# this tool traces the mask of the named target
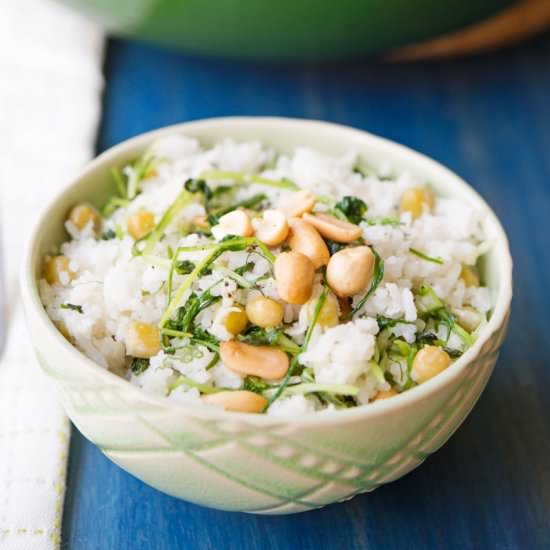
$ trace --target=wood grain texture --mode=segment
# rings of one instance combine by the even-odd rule
[[[452,549],[541,549],[550,547],[550,367],[548,344],[550,329],[550,262],[548,254],[550,192],[550,35],[512,49],[481,57],[444,62],[386,65],[374,62],[321,66],[237,64],[201,60],[143,46],[115,42],[110,45],[106,67],[108,82],[99,150],[128,137],[165,124],[211,116],[238,114],[282,115],[321,118],[355,126],[394,139],[436,158],[469,180],[496,210],[508,232],[515,262],[515,295],[509,335],[494,374],[477,407],[450,441],[408,477],[348,502],[305,514],[283,517],[264,517],[208,510],[159,494],[117,468],[75,432],[72,444],[69,483],[64,526],[64,547],[81,550],[202,549]]]
[[[388,54],[389,59],[398,60],[431,59],[465,55],[496,48],[518,42],[529,36],[542,32],[550,26],[550,0],[519,0],[512,5],[485,20],[475,23],[457,31],[426,41],[406,46]]]

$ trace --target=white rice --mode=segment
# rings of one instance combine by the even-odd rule
[[[171,136],[154,143],[152,152],[163,159],[156,167],[156,174],[143,181],[140,194],[126,207],[120,208],[104,223],[104,229],[123,230],[123,238],[97,240],[90,223],[82,232],[68,220],[65,227],[71,239],[61,245],[60,252],[70,260],[70,269],[77,274],[71,281],[69,273],[61,273],[58,284],[50,285],[42,278],[39,293],[51,319],[66,326],[74,345],[93,360],[147,391],[183,402],[201,403],[200,391],[183,383],[170,390],[180,374],[199,384],[235,389],[242,387],[244,378],[219,362],[214,368],[206,369],[214,353],[202,347],[200,356],[185,362],[162,351],[150,360],[149,368],[137,376],[129,371],[125,345],[129,327],[136,321],[158,324],[166,306],[166,285],[170,264],[166,257],[167,247],[190,246],[205,242],[205,238],[196,234],[181,236],[181,232],[195,217],[206,214],[201,204],[190,205],[170,224],[166,236],[149,256],[133,256],[133,240],[126,232],[126,221],[129,215],[145,208],[155,214],[156,224],[176,198],[186,180],[212,170],[260,174],[273,179],[286,178],[315,193],[339,199],[347,195],[359,197],[368,204],[367,219],[396,218],[401,226],[361,224],[364,237],[384,259],[384,279],[354,321],[324,329],[316,327],[308,350],[301,357],[301,365],[313,371],[316,383],[353,385],[359,388],[357,403],[366,405],[378,392],[389,390],[390,384],[373,371],[373,359],[376,353],[377,315],[407,321],[390,328],[394,336],[412,344],[423,324],[417,317],[413,291],[421,285],[430,285],[441,300],[456,308],[471,308],[484,315],[492,308],[492,295],[486,287],[466,287],[460,276],[463,266],[476,264],[484,243],[480,214],[472,205],[455,198],[436,198],[434,209],[415,220],[399,210],[400,198],[407,189],[424,184],[409,173],[397,174],[394,181],[386,181],[374,175],[365,177],[354,171],[359,156],[352,151],[341,157],[330,157],[306,148],[299,148],[291,155],[279,155],[257,142],[237,143],[228,139],[209,149],[204,149],[196,140],[181,136]],[[215,270],[198,281],[198,289],[205,290],[222,277],[224,282],[212,288],[212,294],[223,297],[216,305],[202,312],[197,319],[197,324],[223,342],[233,337],[224,327],[224,318],[239,305],[258,294],[279,299],[268,261],[261,256],[244,252],[225,252],[221,258],[228,269],[234,269],[248,261],[254,262],[253,270],[243,275],[249,282],[263,276],[258,289],[239,289],[234,280]],[[331,410],[335,407],[314,396],[282,395],[268,410],[269,415],[298,416],[321,410]],[[310,320],[314,297],[304,306],[285,305],[286,334],[301,345]],[[254,184],[237,190],[233,200],[242,200],[257,193],[265,193],[274,208],[289,196],[290,191]],[[398,385],[406,382],[402,365],[392,364],[387,368]],[[198,262],[206,253],[200,251],[182,253],[178,259]],[[442,264],[427,261],[410,253],[412,247],[429,256],[441,258]],[[81,305],[83,313],[60,307],[66,303]],[[174,289],[182,285],[185,275],[174,275]],[[188,342],[173,341],[172,345],[183,349]],[[134,178],[130,167],[125,174]],[[179,305],[184,305],[188,291]],[[355,296],[355,305],[362,296]]]

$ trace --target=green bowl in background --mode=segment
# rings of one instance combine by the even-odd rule
[[[239,58],[284,60],[315,59],[330,59],[371,54],[440,35],[457,29],[488,16],[511,2],[510,0],[373,0],[211,0],[61,0],[98,21],[113,34],[134,37],[195,52]]]

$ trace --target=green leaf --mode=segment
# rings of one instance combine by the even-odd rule
[[[206,181],[202,179],[195,179],[191,178],[185,182],[184,187],[187,191],[194,194],[196,193],[200,193],[204,196],[206,200],[210,200],[213,195],[212,191],[206,183]]]
[[[404,225],[404,223],[396,219],[387,217],[383,217],[381,218],[369,218],[364,221],[370,226],[380,225],[385,226],[390,226],[394,227]]]
[[[172,291],[171,273],[169,274],[168,289],[168,304],[162,317],[159,323],[160,328],[164,327],[173,314],[175,309],[182,299],[184,294],[201,274],[205,268],[207,268],[222,254],[227,251],[240,251],[252,246],[258,246],[267,260],[273,263],[275,258],[266,245],[254,237],[242,237],[228,236],[219,243],[215,244],[200,245],[191,247],[178,247],[172,261],[176,263],[179,252],[190,251],[208,250],[209,252],[205,257],[196,264],[192,272],[186,277],[173,298],[171,297]]]
[[[183,260],[175,263],[175,270],[177,274],[181,275],[185,275],[191,273],[195,267],[194,263],[188,260]]]
[[[139,358],[135,358],[132,360],[131,367],[132,373],[137,376],[141,374],[149,368],[149,359]]]
[[[326,285],[324,285],[323,289],[316,302],[311,321],[304,338],[304,342],[300,349],[300,353],[306,352],[313,333],[313,331],[318,321],[319,316],[328,294],[328,289]],[[299,354],[295,354],[292,359],[287,373],[281,383],[277,388],[275,392],[271,397],[266,405],[264,411],[268,409],[271,404],[280,397],[283,391],[284,391],[299,365]]]
[[[83,313],[83,309],[81,305],[77,305],[70,303],[64,303],[60,305],[60,309],[71,310],[75,311],[81,314]]]
[[[380,330],[384,330],[385,328],[397,326],[395,325],[399,324],[404,324],[415,325],[415,323],[401,319],[395,319],[382,316],[378,315],[376,319]]]
[[[151,232],[143,238],[136,240],[133,246],[132,251],[133,255],[150,254],[157,243],[161,240],[168,225],[172,222],[176,215],[193,202],[199,202],[205,198],[200,194],[194,194],[190,193],[184,188],[179,194],[175,200],[162,216],[159,222]],[[145,246],[141,249],[138,246],[143,242]]]
[[[240,172],[222,171],[208,171],[202,173],[199,177],[204,179],[229,180],[242,184],[248,185],[254,183],[276,188],[292,190],[299,190],[299,187],[295,183],[288,179],[276,180],[266,178],[257,174],[249,174]]]
[[[254,262],[250,261],[251,262],[247,262],[241,266],[235,268],[234,272],[241,276],[248,272],[252,271],[253,270],[255,265]]]
[[[271,386],[264,381],[264,380],[258,377],[252,376],[247,376],[244,381],[243,389],[256,393],[261,394]]]
[[[174,382],[170,384],[167,394],[168,395],[179,386],[184,385],[188,386],[190,388],[195,388],[199,390],[201,394],[211,394],[219,392],[224,390],[224,388],[218,388],[211,386],[207,384],[200,383],[190,378],[180,374]]]
[[[133,171],[130,177],[127,178],[126,195],[129,200],[133,200],[137,195],[139,191],[139,185],[147,175],[149,171],[153,169],[158,164],[159,160],[149,153],[147,153],[136,160],[132,165]]]
[[[208,218],[208,223],[211,225],[217,225],[219,222],[219,220],[222,216],[239,208],[254,209],[263,203],[267,198],[266,194],[257,194],[247,199],[238,202],[226,207],[219,209],[214,212],[209,213]]]
[[[282,329],[266,329],[253,325],[247,329],[245,333],[240,335],[238,339],[243,342],[253,345],[258,346],[266,345],[274,347],[292,355],[298,354],[301,350],[300,346],[285,334]]]
[[[411,247],[410,249],[409,247],[409,252],[424,260],[434,263],[442,265],[444,262],[442,258],[438,257],[437,258],[428,256],[416,249]]]
[[[288,386],[282,391],[282,396],[302,395],[314,393],[326,393],[345,396],[356,396],[359,392],[359,388],[353,385],[339,384],[304,383],[296,384],[297,385]]]
[[[350,222],[354,224],[358,224],[363,221],[363,217],[367,210],[367,206],[365,202],[359,198],[354,196],[345,196],[335,205],[334,210],[340,213]]]
[[[124,179],[122,172],[119,167],[112,166],[111,170],[111,174],[114,181],[117,192],[120,197],[126,198],[127,194],[127,185]]]
[[[110,196],[100,209],[100,213],[102,217],[108,217],[114,213],[119,207],[125,207],[131,202],[127,199],[115,196]]]
[[[375,262],[373,276],[369,288],[365,294],[360,300],[354,308],[346,315],[345,319],[351,319],[358,312],[362,309],[364,305],[376,290],[380,284],[383,279],[384,271],[384,261],[372,246],[371,249],[375,257]]]
[[[101,234],[101,240],[111,240],[117,238],[117,232],[112,229],[108,229]]]

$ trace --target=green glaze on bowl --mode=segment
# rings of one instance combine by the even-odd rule
[[[114,147],[89,164],[71,186],[58,196],[40,217],[28,247],[22,268],[22,293],[33,344],[44,372],[53,380],[68,415],[80,431],[118,465],[145,482],[171,495],[214,508],[271,514],[300,512],[349,498],[405,475],[441,446],[459,426],[478,399],[493,369],[507,326],[511,297],[511,261],[506,237],[498,220],[480,196],[457,176],[425,156],[371,134],[332,124],[292,119],[260,118],[223,118],[188,123],[145,134]],[[469,201],[484,213],[484,231],[495,243],[482,265],[483,279],[496,295],[496,307],[488,325],[474,346],[444,372],[420,386],[392,398],[361,407],[330,413],[320,413],[288,420],[261,415],[233,413],[182,404],[149,394],[93,363],[65,340],[45,313],[36,290],[44,254],[64,240],[63,220],[73,203],[87,201],[98,204],[108,195],[112,184],[109,173],[111,165],[121,165],[140,155],[155,138],[178,132],[198,138],[208,146],[228,136],[237,140],[258,139],[285,152],[303,144],[327,153],[340,154],[355,148],[367,163],[378,164],[383,158],[398,170],[407,169],[429,182],[439,194],[457,196]]]
[[[263,59],[324,59],[375,53],[386,49],[432,37],[457,29],[493,13],[512,1],[509,0],[375,0],[153,0],[61,0],[98,20],[109,30],[117,34],[136,37],[197,52],[233,57]]]

